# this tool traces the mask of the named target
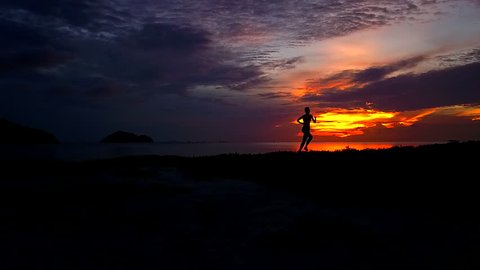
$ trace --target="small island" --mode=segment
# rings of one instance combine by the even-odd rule
[[[104,143],[152,143],[154,142],[152,138],[146,135],[137,135],[133,133],[124,131],[117,131],[107,136],[99,142]]]
[[[48,132],[39,129],[27,127],[0,117],[0,143],[3,144],[56,144],[60,141],[52,134]]]

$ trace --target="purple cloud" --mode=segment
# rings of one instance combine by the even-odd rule
[[[417,56],[412,58],[411,58],[392,63],[392,64],[381,66],[375,66],[362,70],[344,70],[325,78],[321,78],[317,80],[309,80],[310,87],[314,87],[318,84],[323,84],[340,80],[346,82],[355,84],[359,84],[375,82],[383,79],[394,72],[414,67],[426,59],[426,57],[422,56]]]
[[[357,88],[345,91],[331,90],[323,92],[318,95],[308,95],[303,98],[304,101],[317,102],[324,104],[334,104],[337,106],[351,107],[362,106],[367,102],[372,102],[374,107],[381,110],[398,111],[405,111],[444,106],[464,104],[475,104],[480,102],[480,93],[478,90],[480,86],[480,62],[441,70],[435,70],[420,74],[406,74],[373,82],[362,88]]]

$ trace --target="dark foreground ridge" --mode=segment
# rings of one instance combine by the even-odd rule
[[[53,161],[12,161],[4,164],[0,174],[2,210],[2,265],[25,269],[479,269],[480,228],[479,199],[477,190],[479,141],[413,147],[398,147],[382,150],[295,153],[285,152],[254,155],[240,155],[234,154],[192,158],[169,156],[141,156],[79,162]]]

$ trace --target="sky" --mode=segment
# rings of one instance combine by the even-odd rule
[[[97,141],[118,129],[148,135],[158,141],[297,141],[301,135],[301,127],[295,123],[307,105],[318,120],[311,126],[315,141],[435,141],[480,139],[480,0],[315,0],[246,0],[242,1],[208,0],[1,0],[0,8],[0,117],[52,132],[61,140],[66,142]]]

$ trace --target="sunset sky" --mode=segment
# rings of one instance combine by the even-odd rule
[[[377,1],[313,0],[250,0],[238,1],[216,0],[2,0],[0,7],[0,116],[30,126],[50,131],[63,141],[97,141],[117,129],[146,134],[158,141],[169,140],[294,141],[299,139],[301,127],[294,121],[302,114],[304,106],[309,106],[318,121],[312,128],[315,141],[435,141],[480,139],[480,0],[381,0]]]

